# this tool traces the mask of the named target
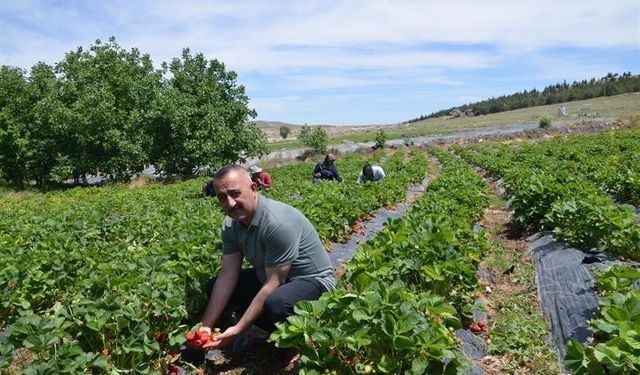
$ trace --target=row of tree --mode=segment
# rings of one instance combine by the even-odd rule
[[[548,86],[541,91],[535,89],[502,96],[460,106],[442,110],[407,121],[408,123],[436,117],[450,116],[452,112],[461,113],[467,113],[475,115],[482,115],[530,107],[574,101],[603,96],[608,96],[640,91],[640,75],[634,75],[630,72],[626,72],[621,75],[611,73],[600,79],[584,80],[570,84],[566,82]]]
[[[66,54],[63,60],[52,66],[38,62],[28,73],[17,67],[4,66],[0,67],[0,177],[20,188],[30,180],[42,185],[59,183],[69,179],[81,180],[88,175],[102,175],[114,180],[127,180],[150,164],[154,165],[157,171],[169,175],[189,175],[204,166],[215,167],[264,152],[264,135],[249,120],[257,115],[249,106],[244,87],[236,83],[237,73],[225,69],[225,65],[217,60],[208,60],[201,54],[192,55],[188,49],[184,49],[181,56],[155,69],[148,54],[142,54],[135,48],[127,51],[120,47],[114,37],[105,43],[98,40],[85,51],[82,47]]]

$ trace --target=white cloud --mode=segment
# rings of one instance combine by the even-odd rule
[[[429,51],[430,46],[444,44],[452,48],[477,45],[493,46],[496,60],[500,54],[522,54],[553,47],[620,47],[637,48],[640,44],[640,6],[637,0],[602,1],[482,1],[387,1],[381,0],[323,1],[235,1],[155,1],[135,2],[123,1],[51,6],[41,2],[29,2],[16,5],[4,4],[0,7],[39,27],[34,31],[11,24],[2,40],[20,51],[13,55],[27,54],[36,39],[46,40],[50,32],[55,39],[47,43],[54,51],[75,49],[79,43],[115,35],[123,43],[128,43],[150,53],[155,61],[168,60],[184,47],[192,47],[194,51],[223,59],[238,69],[286,69],[290,67],[313,66],[333,68],[337,65],[376,68],[399,64],[414,66],[448,65],[464,68],[482,67],[488,61],[478,53],[455,51]],[[371,44],[392,47],[378,51],[358,49]],[[286,46],[307,47],[303,50],[287,50]]]
[[[293,111],[305,119],[304,111],[320,113],[323,107],[358,98],[327,99],[323,96],[302,97],[313,91],[348,90],[368,95],[364,90],[389,90],[388,95],[413,95],[402,86],[459,87],[477,85],[476,73],[484,78],[489,70],[495,75],[484,80],[506,81],[517,79],[520,86],[535,81],[589,78],[610,71],[637,70],[640,66],[640,2],[636,0],[576,0],[558,1],[454,0],[446,1],[402,0],[245,0],[225,1],[165,0],[61,2],[16,0],[0,2],[0,63],[28,68],[41,59],[51,64],[62,60],[65,53],[80,46],[87,47],[98,38],[105,40],[113,34],[124,49],[136,47],[143,53],[149,53],[156,64],[179,56],[183,47],[222,61],[229,69],[237,71],[241,82],[251,81],[248,92],[258,93],[252,103],[266,111],[276,111],[284,116]],[[460,93],[458,98],[463,101],[466,96]],[[522,77],[525,67],[531,70]]]

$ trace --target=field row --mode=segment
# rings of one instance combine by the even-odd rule
[[[577,136],[530,143],[503,145],[476,145],[465,148],[456,147],[456,152],[468,161],[481,167],[491,175],[501,180],[512,200],[511,204],[521,224],[535,231],[552,230],[556,237],[571,245],[587,250],[593,249],[605,251],[640,261],[640,220],[633,207],[614,201],[608,194],[614,194],[619,201],[637,202],[640,196],[640,129],[610,133],[604,133],[594,136]]]

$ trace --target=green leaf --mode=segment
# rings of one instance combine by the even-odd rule
[[[564,365],[568,368],[573,370],[575,375],[587,374],[587,366],[588,360],[585,354],[583,346],[575,339],[571,339],[567,344],[567,349],[564,361]]]
[[[400,350],[404,350],[411,347],[415,345],[415,341],[408,337],[404,336],[394,336],[393,341],[394,347]]]

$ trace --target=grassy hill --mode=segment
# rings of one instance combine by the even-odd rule
[[[383,129],[387,135],[387,139],[399,139],[407,137],[438,135],[457,133],[489,126],[497,126],[530,123],[538,123],[541,116],[546,115],[557,121],[581,121],[588,118],[599,117],[627,117],[640,116],[640,92],[597,98],[521,109],[481,116],[467,117],[428,119],[408,124],[394,125],[360,126],[355,127],[339,126],[327,128],[327,132],[330,137],[330,143],[336,143],[346,140],[357,142],[374,141],[375,132]],[[276,128],[262,127],[263,131],[270,131],[272,141],[269,145],[269,149],[273,150],[300,147],[300,143],[295,140],[278,140],[279,124]],[[561,104],[567,108],[567,117],[558,116],[558,108]],[[296,136],[299,129],[292,127],[292,136]]]

